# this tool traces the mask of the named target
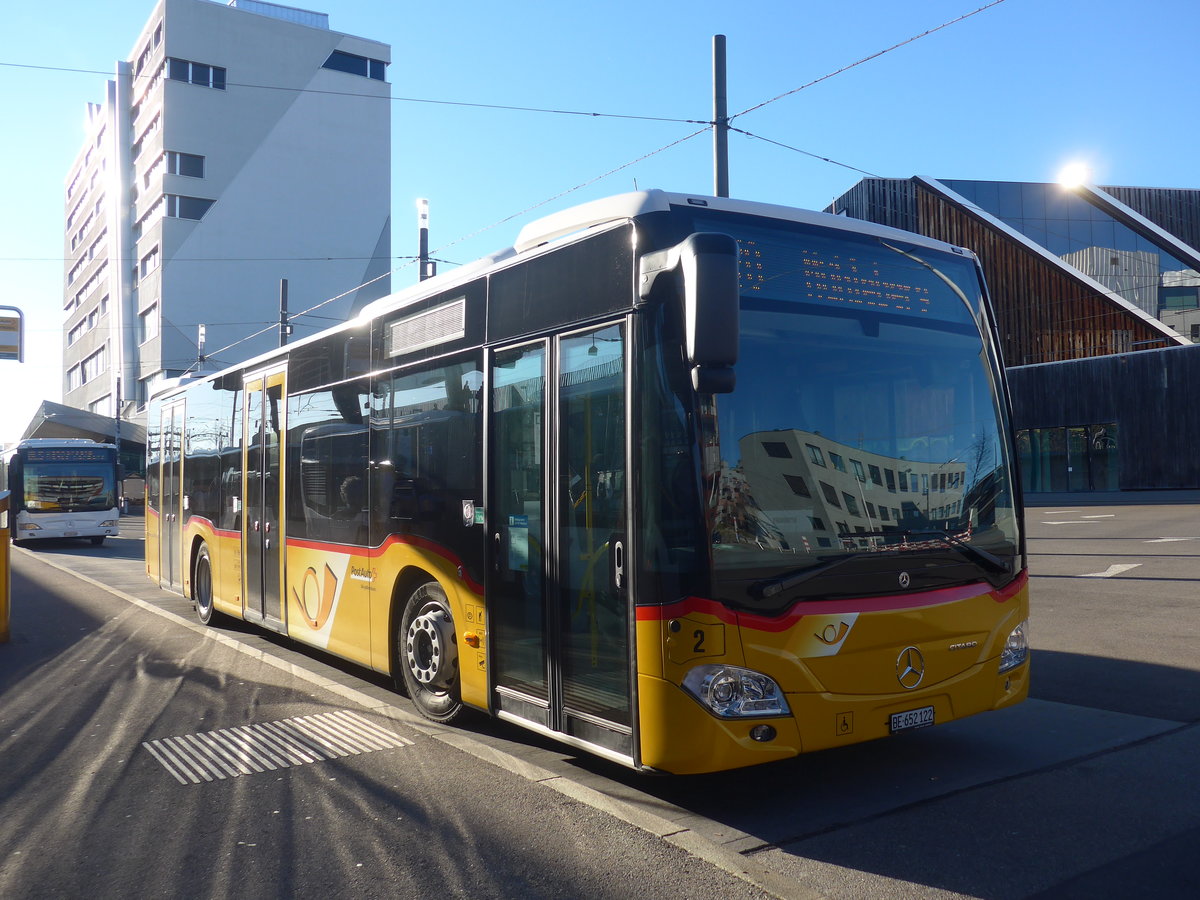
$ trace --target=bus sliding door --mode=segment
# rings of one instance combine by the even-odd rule
[[[180,402],[162,408],[160,435],[160,487],[161,493],[159,525],[160,585],[165,588],[178,591],[182,589],[183,571],[181,555],[182,503],[182,485],[184,404]]]
[[[633,756],[630,623],[625,575],[626,461],[626,400],[625,325],[620,323],[537,343],[496,350],[491,357],[491,376],[488,507],[493,555],[488,584],[491,664],[495,706],[502,716],[519,719],[626,759]]]
[[[286,433],[285,370],[277,370],[246,376],[243,406],[243,492],[242,539],[244,617],[281,633],[286,630],[286,612],[283,597],[284,536],[282,527],[284,508],[284,442]]]

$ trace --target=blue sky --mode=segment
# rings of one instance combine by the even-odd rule
[[[984,6],[989,0],[841,0],[764,0],[743,6],[707,0],[610,0],[606,3],[476,2],[412,3],[395,0],[316,0],[294,4],[329,14],[331,29],[391,43],[393,256],[415,252],[415,198],[431,199],[431,246],[442,259],[459,264],[510,244],[521,226],[537,216],[604,195],[653,187],[696,193],[712,192],[712,142],[707,133],[654,153],[702,127],[697,124],[483,108],[416,101],[447,101],[675,119],[711,118],[711,35],[727,34],[729,109],[735,114]],[[1007,0],[967,19],[735,119],[734,126],[843,166],[744,135],[730,135],[732,196],[820,209],[863,176],[846,165],[877,175],[1051,181],[1068,161],[1086,160],[1097,183],[1197,188],[1194,42],[1200,34],[1200,5],[1190,0]],[[52,4],[5,4],[6,43],[0,59],[4,138],[0,143],[0,303],[22,307],[29,326],[26,363],[0,362],[0,441],[16,440],[42,399],[61,399],[63,181],[82,141],[85,104],[102,100],[106,75],[36,67],[112,72],[116,60],[126,58],[154,5],[148,0],[57,0]],[[392,275],[395,290],[417,280],[410,266]]]

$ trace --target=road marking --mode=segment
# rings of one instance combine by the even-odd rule
[[[143,746],[182,784],[195,784],[385,749],[411,746],[413,741],[399,736],[348,710],[142,742]]]
[[[1089,515],[1081,517],[1087,519],[1091,519],[1112,518],[1116,517],[1116,514],[1102,514],[1100,515]]]
[[[1098,524],[1094,521],[1085,519],[1080,519],[1078,520],[1067,520],[1045,521],[1041,524],[1052,525],[1081,524]]]
[[[1198,537],[1162,537],[1164,538],[1143,541],[1146,543],[1158,543],[1175,542],[1200,540]]]
[[[1077,509],[1066,509],[1062,510],[1046,510],[1042,512],[1042,515],[1056,515],[1077,514],[1081,511]]]
[[[1095,578],[1103,578],[1112,577],[1138,567],[1143,564],[1112,564],[1108,569],[1103,572],[1081,575],[1076,577]]]

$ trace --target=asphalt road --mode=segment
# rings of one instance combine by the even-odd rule
[[[0,793],[0,896],[74,896],[85,887],[92,895],[252,896],[283,893],[402,897],[466,893],[488,896],[801,897],[1200,897],[1194,857],[1200,839],[1200,517],[1195,506],[1038,507],[1029,511],[1034,646],[1032,699],[1017,708],[865,745],[745,771],[692,778],[647,779],[480,717],[465,728],[429,729],[379,678],[240,626],[219,629],[214,641],[190,623],[188,604],[146,582],[136,532],[98,549],[67,545],[17,552],[12,645],[0,646],[0,762]],[[142,745],[147,740],[291,720],[351,710],[413,744],[203,784],[182,786]],[[83,582],[51,565],[65,566],[92,580]]]

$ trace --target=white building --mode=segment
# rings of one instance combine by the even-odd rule
[[[206,325],[207,369],[230,364],[278,345],[280,279],[288,279],[288,308],[292,316],[337,296],[310,316],[294,319],[296,339],[324,327],[390,290],[390,87],[385,78],[390,46],[329,30],[327,15],[253,0],[160,0],[126,60],[118,62],[103,103],[88,105],[87,138],[65,181],[64,403],[112,417],[119,394],[124,418],[134,417],[157,382],[196,365],[198,325]]]

